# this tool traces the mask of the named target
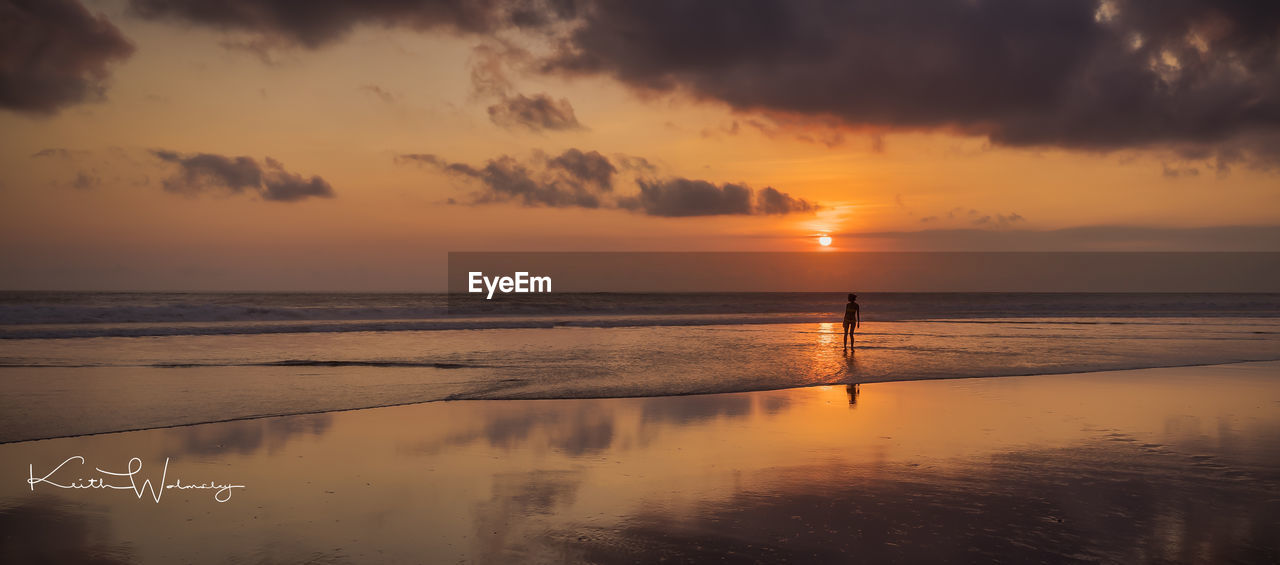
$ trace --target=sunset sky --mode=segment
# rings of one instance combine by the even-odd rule
[[[0,0],[0,287],[10,289],[437,290],[443,287],[446,251],[818,250],[817,236],[830,234],[839,250],[989,250],[1280,251],[1280,2],[935,0],[921,2],[835,1],[376,0],[372,1]]]

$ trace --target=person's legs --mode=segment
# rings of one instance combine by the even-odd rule
[[[848,347],[851,335],[851,325],[847,321],[843,325],[843,336],[842,341],[843,347],[847,348]]]

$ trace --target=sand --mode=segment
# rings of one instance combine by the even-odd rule
[[[1280,362],[1055,375],[881,383],[697,396],[584,400],[458,401],[251,420],[0,445],[0,562],[379,562],[743,562],[954,561],[1277,562],[1280,553]],[[97,478],[128,485],[95,469],[122,473],[136,456],[143,465],[136,478],[158,481],[168,458],[166,482],[244,488],[163,490],[160,500],[128,490],[58,488],[47,482],[27,483],[77,455],[47,480],[64,484]]]

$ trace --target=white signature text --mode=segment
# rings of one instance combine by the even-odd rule
[[[41,477],[37,477],[33,465],[29,465],[28,485],[33,492],[38,483],[61,489],[101,489],[130,490],[139,500],[148,495],[158,504],[167,489],[188,490],[214,490],[214,501],[221,503],[229,500],[234,489],[243,489],[246,485],[228,484],[210,482],[195,484],[185,484],[179,479],[175,477],[172,483],[168,482],[169,459],[165,458],[165,463],[158,482],[139,477],[143,464],[141,459],[136,457],[130,459],[125,472],[114,472],[95,467],[94,470],[101,476],[86,479],[80,476],[73,480],[61,477],[84,474],[73,472],[77,465],[67,466],[74,461],[81,468],[86,465],[85,457],[77,455],[68,458]]]

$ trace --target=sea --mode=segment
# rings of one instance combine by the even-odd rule
[[[290,414],[310,413],[436,401],[587,398],[683,395],[921,379],[992,377],[1280,360],[1280,294],[1190,293],[859,293],[862,321],[850,349],[841,343],[845,293],[561,293],[529,301],[451,301],[446,294],[2,292],[0,308],[0,443]]]

